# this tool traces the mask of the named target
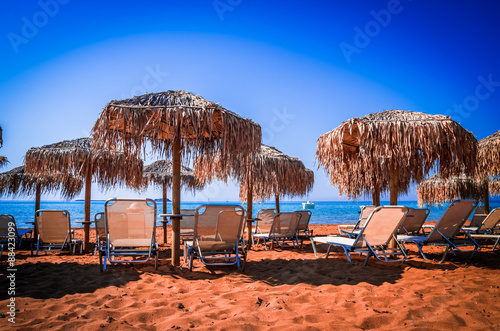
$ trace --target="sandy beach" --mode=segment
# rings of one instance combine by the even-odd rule
[[[103,274],[99,270],[98,256],[92,255],[71,255],[67,253],[49,253],[31,257],[28,251],[21,250],[16,253],[15,296],[15,324],[9,322],[8,306],[10,298],[7,292],[9,285],[6,272],[6,252],[2,256],[2,266],[0,303],[2,316],[0,323],[2,330],[54,329],[59,330],[80,329],[85,330],[108,329],[118,330],[137,329],[155,330],[174,329],[228,330],[287,329],[325,330],[332,329],[453,329],[498,330],[500,326],[500,269],[500,251],[491,252],[487,245],[469,264],[466,256],[450,257],[442,264],[437,263],[438,255],[430,254],[436,260],[424,261],[412,246],[410,258],[405,264],[385,264],[372,260],[363,268],[363,257],[355,256],[352,264],[347,263],[344,253],[337,250],[327,259],[315,257],[307,240],[302,248],[290,248],[266,250],[261,246],[249,252],[245,272],[240,272],[234,267],[206,267],[197,261],[192,273],[186,268],[173,268],[170,262],[169,245],[161,245],[159,269],[155,271],[153,263],[112,265]],[[311,226],[318,235],[335,233],[338,227],[331,225]],[[82,237],[84,233],[79,228],[75,236]],[[158,228],[157,236],[161,241],[162,229]],[[322,253],[327,247],[320,247]]]

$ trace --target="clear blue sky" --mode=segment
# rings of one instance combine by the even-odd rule
[[[300,159],[317,174],[310,200],[339,200],[338,191],[331,186],[322,168],[316,171],[315,156],[317,138],[348,119],[387,109],[399,109],[449,115],[481,139],[499,130],[500,88],[500,1],[409,1],[356,1],[352,0],[306,1],[209,0],[203,1],[115,1],[41,0],[41,1],[4,1],[0,23],[0,99],[2,103],[0,124],[3,128],[4,146],[0,152],[12,162],[0,171],[5,171],[22,164],[25,152],[31,147],[87,136],[104,106],[111,100],[151,92],[181,89],[198,94],[260,124],[263,130],[263,142]],[[183,195],[183,200],[238,200],[238,187],[232,182],[228,188],[216,183],[194,197],[189,192]],[[131,191],[102,192],[95,188],[93,198],[137,195]],[[143,196],[160,197],[160,190],[150,189]],[[401,200],[417,198],[413,191]],[[146,163],[154,162],[155,156],[149,156]]]

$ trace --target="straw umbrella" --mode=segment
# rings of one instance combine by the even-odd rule
[[[476,168],[477,142],[473,135],[448,116],[427,114],[409,111],[390,110],[371,114],[361,118],[353,118],[344,122],[337,128],[321,136],[318,140],[316,155],[320,165],[328,172],[333,185],[338,185],[340,192],[345,192],[350,197],[358,196],[363,189],[371,188],[375,193],[383,191],[387,186],[390,192],[390,205],[397,204],[398,193],[401,193],[401,179],[408,182],[422,180],[424,175],[436,168],[446,177],[463,171],[470,176]]]
[[[207,182],[213,179],[218,179],[226,181],[230,176],[240,182],[240,198],[243,203],[246,199],[247,205],[247,219],[252,219],[252,206],[254,199],[261,200],[269,199],[274,193],[276,204],[276,209],[279,214],[279,198],[285,196],[304,195],[311,190],[314,180],[314,173],[306,168],[303,163],[299,159],[291,157],[270,146],[261,145],[259,152],[250,155],[246,158],[239,159],[238,162],[230,165],[224,163],[219,152],[204,154],[195,159],[195,174],[200,181]],[[252,223],[248,222],[248,233],[250,237]],[[251,241],[249,237],[249,245],[251,245]]]
[[[126,182],[128,186],[138,189],[142,187],[143,183],[142,175],[143,169],[142,160],[138,157],[132,154],[128,155],[115,150],[99,148],[100,149],[91,149],[91,138],[82,138],[78,139],[64,141],[49,145],[29,149],[25,157],[25,161],[26,171],[35,176],[43,176],[47,174],[62,173],[66,176],[74,175],[83,180],[85,185],[84,231],[85,230],[84,250],[88,252],[89,242],[90,209],[91,197],[91,184],[93,179],[105,188],[115,187],[122,182]]]
[[[172,182],[172,167],[173,169],[172,161],[168,160],[160,160],[144,167],[144,180],[146,185],[155,184],[162,187],[163,209],[163,214],[167,214],[167,187],[171,186]],[[181,166],[181,185],[190,189],[200,189],[203,187],[195,178],[193,171],[187,167]],[[163,238],[165,244],[167,242],[166,225],[166,221],[164,218],[163,227],[164,232]]]
[[[498,179],[500,175],[500,131],[497,132],[479,141],[478,146],[478,163],[477,178],[484,182],[489,181],[494,181]],[[488,186],[484,186],[483,196],[486,212],[490,211],[489,202],[489,197]],[[495,182],[489,185],[493,192],[497,193],[498,183]]]
[[[153,151],[168,158],[172,158],[173,163],[172,196],[173,214],[180,214],[180,172],[181,160],[183,156],[191,156],[220,149],[225,160],[230,163],[256,150],[260,146],[261,136],[260,126],[250,120],[242,118],[220,106],[206,100],[200,96],[183,91],[169,91],[158,93],[153,93],[119,101],[111,101],[103,110],[93,129],[93,143],[97,146],[105,145],[110,146],[121,146],[126,151],[140,151],[148,140]],[[180,221],[179,217],[172,217],[172,262],[174,266],[179,265]]]
[[[35,210],[39,209],[40,203],[40,197],[42,193],[47,193],[52,191],[61,190],[62,197],[66,199],[73,199],[83,188],[83,182],[78,178],[74,176],[65,176],[61,174],[40,176],[35,176],[25,173],[25,166],[20,166],[8,171],[0,174],[0,196],[30,195],[35,194],[36,198],[35,206]]]
[[[0,167],[1,167],[5,166],[8,162],[7,158],[3,156],[0,156]],[[0,128],[0,149],[3,145],[2,130],[2,129],[1,125]]]
[[[451,176],[444,179],[439,173],[421,181],[417,186],[418,201],[419,205],[428,204],[443,204],[458,199],[481,199],[484,189],[481,182],[478,181],[473,177],[462,174],[458,176]]]

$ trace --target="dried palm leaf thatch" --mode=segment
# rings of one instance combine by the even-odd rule
[[[144,175],[143,175],[146,185],[155,184],[159,186],[163,186],[163,183],[170,187],[172,184],[172,160],[160,160],[144,167]],[[202,189],[203,185],[195,178],[194,173],[190,168],[182,166],[181,169],[181,185],[194,191],[195,190]]]
[[[357,198],[377,187],[382,191],[387,190],[389,186],[390,174],[397,172],[399,181],[398,186],[399,192],[407,190],[411,181],[420,181],[429,171],[437,169],[445,176],[462,173],[470,174],[475,170],[476,164],[477,142],[473,135],[448,116],[438,115],[430,115],[418,112],[394,110],[370,114],[361,118],[353,118],[344,122],[337,128],[321,136],[318,140],[316,156],[319,163],[329,175],[332,184],[338,186],[340,192],[350,198]]]
[[[221,152],[206,153],[196,158],[194,165],[195,176],[203,183],[216,179],[225,181],[230,177],[240,181],[240,197],[241,201],[246,201],[248,183],[252,182],[253,197],[257,200],[269,199],[273,194],[279,197],[288,196],[304,195],[311,190],[314,180],[314,173],[306,168],[302,162],[298,159],[287,155],[272,147],[261,145],[259,153],[250,154],[248,157],[235,160],[231,164],[225,163],[221,156]]]
[[[459,175],[460,176],[442,177],[439,173],[429,178],[422,181],[417,185],[418,202],[420,206],[425,204],[432,205],[434,204],[439,205],[458,199],[481,199],[484,189],[484,182],[476,180],[474,177],[463,174]]]
[[[500,179],[494,179],[496,180],[489,181],[488,186],[489,184],[489,193],[493,196],[499,196],[500,194]]]
[[[2,156],[0,156],[0,167],[2,167],[6,165],[8,163],[9,163],[8,159],[6,157]]]
[[[98,146],[118,146],[129,152],[141,151],[147,140],[151,144],[153,151],[170,159],[174,141],[180,138],[182,155],[194,156],[206,152],[221,150],[223,158],[233,160],[258,149],[261,139],[261,130],[259,125],[197,95],[183,91],[169,91],[165,92],[147,94],[119,101],[111,101],[103,110],[93,129],[93,145]]]
[[[497,132],[483,139],[479,140],[478,145],[478,169],[477,173],[479,177],[488,177],[492,178],[500,175],[500,131]]]
[[[60,173],[52,175],[39,176],[35,176],[25,173],[25,166],[21,166],[0,174],[0,195],[3,196],[35,195],[37,186],[40,186],[40,193],[46,193],[61,190],[61,196],[66,199],[72,199],[83,190],[83,181],[76,177],[64,175]]]
[[[36,176],[42,176],[56,172],[85,179],[90,172],[95,182],[105,188],[115,187],[124,182],[130,187],[138,189],[143,188],[143,165],[142,161],[137,155],[127,154],[114,150],[109,150],[101,148],[97,149],[91,148],[91,138],[80,138],[78,139],[64,141],[57,143],[29,149],[25,157],[25,164],[27,172]]]

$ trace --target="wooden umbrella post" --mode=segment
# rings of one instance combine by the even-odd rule
[[[489,190],[488,181],[487,178],[484,182],[483,189],[483,197],[484,201],[485,213],[489,213],[490,212],[489,197]]]
[[[181,182],[180,184],[181,176],[181,144],[180,137],[176,136],[178,137],[174,137],[173,145],[172,158],[172,176],[173,174],[172,183],[172,214],[180,214],[180,190]],[[180,266],[180,253],[179,249],[180,243],[180,217],[172,217],[172,262],[173,266]]]
[[[275,201],[276,209],[276,213],[280,213],[280,208],[279,195],[277,191],[275,191]]]
[[[248,183],[247,198],[247,220],[250,220],[253,218],[252,213],[253,215],[253,184],[251,180],[250,179]],[[250,249],[252,246],[252,223],[253,222],[249,221],[247,223],[247,236],[248,248]]]
[[[41,184],[37,182],[36,187],[35,208],[35,218],[36,216],[36,211],[40,209],[41,193]],[[33,241],[35,244],[38,237],[38,230],[36,224],[36,222],[34,226],[33,239],[35,241]]]
[[[92,167],[93,166],[89,165],[85,181],[85,195],[84,218],[84,244],[83,248],[84,252],[89,252],[89,242],[90,222],[90,218],[91,196],[92,173]]]
[[[378,187],[374,187],[372,193],[372,205],[377,207],[380,206],[380,191]]]
[[[398,184],[399,186],[398,179],[398,175],[399,177],[397,166],[395,161],[391,164],[390,175],[390,205],[397,205],[398,193]]]
[[[163,190],[162,194],[163,208],[162,207],[163,214],[167,214],[167,183],[164,181],[162,185],[163,186],[162,189]],[[163,226],[163,240],[164,244],[167,244],[167,217],[163,217],[162,228]]]

